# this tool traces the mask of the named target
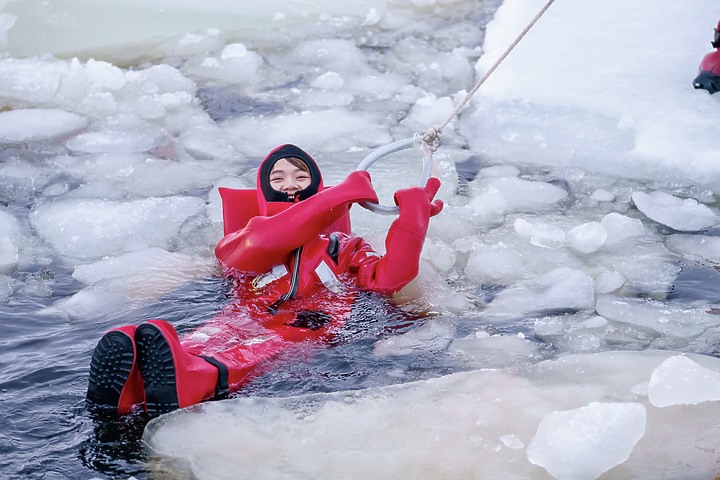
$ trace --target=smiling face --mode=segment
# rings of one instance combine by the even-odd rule
[[[308,187],[311,183],[312,179],[308,167],[301,159],[291,157],[278,160],[273,166],[269,176],[269,182],[272,189],[287,194],[289,199],[293,200],[296,193]]]

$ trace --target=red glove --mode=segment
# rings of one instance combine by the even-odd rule
[[[358,282],[361,287],[390,294],[398,291],[418,275],[419,261],[429,222],[430,217],[439,213],[443,207],[443,201],[433,199],[440,186],[440,181],[436,178],[430,178],[424,188],[414,187],[397,191],[395,195],[395,201],[401,210],[398,218],[391,224],[385,243],[387,252],[382,258],[361,256],[359,262]]]
[[[329,203],[336,205],[344,201],[350,203],[359,203],[367,201],[377,203],[378,199],[377,195],[372,185],[369,172],[365,171],[353,171],[342,182],[321,192],[323,195],[328,197]]]
[[[395,202],[400,208],[401,215],[406,212],[413,211],[418,214],[426,214],[430,217],[437,215],[442,210],[444,205],[442,200],[433,200],[441,185],[440,180],[434,176],[428,179],[425,188],[417,187],[413,187],[396,191],[394,198]]]

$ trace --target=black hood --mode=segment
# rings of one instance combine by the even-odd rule
[[[290,202],[288,194],[273,189],[270,185],[269,177],[274,165],[278,160],[289,157],[295,157],[301,159],[308,167],[311,177],[311,181],[310,185],[294,194],[296,201],[304,200],[317,193],[323,186],[322,177],[318,166],[313,158],[306,152],[297,146],[290,144],[286,144],[278,147],[269,153],[262,163],[258,171],[257,188],[262,192],[266,202]]]

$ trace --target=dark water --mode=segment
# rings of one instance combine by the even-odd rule
[[[210,277],[197,281],[141,308],[124,310],[92,320],[74,321],[58,315],[41,313],[43,309],[79,291],[83,287],[72,278],[73,267],[55,263],[43,266],[41,262],[21,266],[12,275],[19,286],[7,303],[0,303],[0,465],[0,479],[38,478],[43,479],[135,478],[139,480],[152,478],[145,465],[146,455],[140,438],[148,419],[141,413],[119,419],[92,417],[84,407],[90,358],[96,343],[107,329],[126,324],[139,324],[150,318],[162,318],[172,322],[181,333],[200,325],[222,309],[228,302],[228,285],[221,277]],[[304,345],[281,356],[270,373],[258,378],[235,395],[271,396],[275,397],[366,388],[429,378],[463,370],[465,366],[442,349],[421,349],[408,355],[380,357],[372,353],[378,339],[404,333],[428,320],[426,316],[409,314],[377,294],[364,294],[359,300],[352,319],[333,341],[326,345]],[[478,314],[444,318],[453,324],[455,339],[476,332],[480,325],[491,333],[512,334],[521,333],[538,344],[546,358],[563,352],[548,339],[539,339],[533,336],[532,321],[537,316],[561,316],[575,312],[544,312],[494,326],[482,319],[482,310],[503,287],[499,285],[460,285],[476,303]],[[717,304],[720,300],[720,272],[713,267],[685,261],[666,302]],[[31,188],[19,189],[5,182],[2,193],[4,204],[21,222],[27,222],[28,205],[33,205],[37,192]],[[473,178],[484,161],[478,158],[459,165],[460,188]],[[705,344],[699,353],[720,356],[720,339]]]
[[[92,322],[75,323],[58,316],[37,314],[40,309],[77,290],[67,269],[49,267],[44,275],[52,280],[53,296],[42,300],[13,296],[8,304],[0,304],[2,348],[0,354],[2,369],[0,380],[2,417],[0,470],[2,478],[91,478],[95,476],[123,478],[141,473],[143,456],[139,439],[145,419],[130,418],[117,422],[95,421],[85,409],[85,396],[90,356],[97,341],[108,328],[127,323],[137,323],[156,316],[183,322],[190,318],[206,317],[223,304],[221,279],[210,279],[194,286],[193,292],[180,292],[148,308],[130,312],[123,312]]]
[[[2,348],[0,354],[2,369],[0,380],[2,417],[0,432],[0,476],[4,479],[36,478],[51,479],[128,478],[147,479],[152,477],[145,467],[145,452],[140,438],[148,418],[139,413],[121,418],[100,418],[89,415],[84,403],[89,362],[95,343],[108,328],[151,318],[167,318],[182,332],[200,324],[222,308],[228,302],[226,283],[219,277],[208,278],[181,289],[146,307],[86,323],[74,323],[60,317],[35,313],[43,306],[75,290],[68,270],[50,268],[43,274],[53,280],[54,296],[43,301],[15,298],[6,304],[0,304]],[[360,298],[353,319],[330,345],[302,346],[302,362],[292,350],[278,359],[274,370],[251,383],[236,395],[283,396],[364,388],[433,377],[464,369],[454,358],[440,351],[429,351],[401,356],[382,358],[373,355],[373,346],[380,338],[403,333],[421,324],[425,319],[411,316],[378,295],[368,294]],[[689,264],[678,278],[669,301],[705,300],[720,296],[720,274],[713,268]],[[453,319],[457,329],[456,336],[461,337],[477,328],[474,318]],[[522,330],[522,321],[504,328]],[[547,353],[552,353],[552,345],[545,345]]]
[[[47,298],[24,294],[21,287],[6,304],[0,304],[0,407],[3,413],[0,422],[0,479],[33,478],[52,479],[129,478],[146,479],[151,477],[145,466],[145,452],[140,438],[148,419],[141,413],[119,419],[92,417],[84,404],[90,358],[96,343],[108,328],[125,324],[138,324],[150,318],[166,318],[181,332],[189,330],[210,318],[228,302],[228,286],[221,277],[209,277],[182,288],[151,304],[134,310],[122,311],[91,321],[70,321],[62,316],[41,314],[42,309],[78,291],[81,287],[71,278],[72,268],[60,265],[51,265],[33,270],[15,272],[14,278],[24,285],[43,284],[53,293]],[[466,367],[443,351],[419,351],[410,355],[383,357],[372,355],[377,339],[406,332],[428,320],[420,315],[412,316],[379,295],[365,294],[360,297],[352,319],[330,345],[304,345],[300,356],[291,351],[278,358],[274,370],[251,383],[236,395],[283,396],[364,388],[428,378],[462,370]],[[685,263],[667,298],[667,302],[692,302],[717,303],[720,299],[720,273],[714,268],[694,263]],[[504,333],[526,332],[529,338],[543,344],[541,349],[549,356],[554,355],[554,345],[532,337],[528,318],[500,326]],[[477,317],[448,318],[456,328],[455,337],[459,338],[477,330],[482,310]],[[478,286],[472,293],[480,304],[490,302],[498,286]],[[707,345],[706,354],[719,355],[720,345]],[[559,316],[564,312],[542,312]]]
[[[220,277],[207,278],[175,292],[149,306],[132,311],[122,312],[91,322],[75,323],[58,316],[37,314],[40,309],[76,291],[70,270],[50,267],[43,273],[53,284],[53,297],[41,300],[13,297],[8,304],[0,304],[2,348],[0,354],[2,369],[0,380],[2,416],[0,450],[0,477],[4,479],[27,478],[57,479],[112,478],[151,478],[145,467],[145,453],[140,439],[145,425],[149,419],[140,413],[120,418],[92,417],[84,406],[90,357],[96,343],[107,329],[124,324],[138,324],[149,318],[163,318],[172,322],[180,332],[190,329],[210,318],[228,302],[226,284]],[[427,353],[387,359],[372,358],[372,346],[379,338],[404,332],[424,321],[410,316],[377,295],[367,294],[360,299],[353,319],[331,345],[305,346],[301,362],[291,352],[278,359],[276,369],[247,386],[239,395],[285,396],[303,393],[337,391],[378,385],[382,378],[404,381],[440,375],[458,367],[451,358]],[[403,372],[399,379],[396,372]]]

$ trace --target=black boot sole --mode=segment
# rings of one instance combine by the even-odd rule
[[[133,340],[125,333],[118,331],[112,331],[105,334],[101,339],[95,349],[91,359],[86,403],[89,408],[95,410],[112,410],[116,413],[123,388],[131,373],[135,355]]]
[[[154,325],[147,323],[138,327],[135,334],[135,340],[138,351],[138,366],[144,383],[146,408],[149,415],[153,417],[179,409],[179,402],[177,393],[176,372],[171,348],[161,331]]]

